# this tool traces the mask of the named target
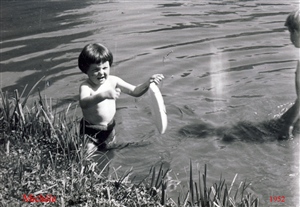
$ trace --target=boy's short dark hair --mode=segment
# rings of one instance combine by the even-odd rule
[[[84,47],[78,58],[78,66],[80,70],[84,73],[88,73],[87,72],[91,64],[99,64],[108,61],[110,66],[112,65],[113,61],[113,56],[110,50],[108,49],[104,46],[98,43],[93,43],[95,44],[89,44]]]
[[[287,26],[290,31],[292,30],[295,30],[300,32],[300,10],[296,10],[296,11],[291,12],[287,18],[285,24],[286,28]]]

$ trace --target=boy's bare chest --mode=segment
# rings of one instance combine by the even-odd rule
[[[99,93],[103,93],[110,90],[113,90],[115,87],[113,83],[104,83],[104,84],[97,87],[95,87],[91,88],[90,93],[90,95],[94,95]]]

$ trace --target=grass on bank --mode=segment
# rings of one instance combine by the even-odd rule
[[[55,206],[168,206],[231,207],[255,207],[259,206],[259,200],[246,192],[247,184],[243,181],[237,189],[233,190],[235,178],[229,186],[221,179],[209,187],[207,183],[207,170],[205,165],[203,175],[198,171],[198,178],[194,178],[192,171],[192,162],[186,164],[190,164],[189,189],[181,190],[176,202],[168,196],[168,176],[169,170],[164,170],[162,166],[158,169],[152,166],[147,177],[138,183],[134,183],[131,177],[132,169],[120,175],[116,172],[106,177],[103,172],[106,169],[99,169],[84,149],[87,142],[88,137],[80,136],[78,132],[78,121],[74,113],[70,110],[70,106],[60,112],[53,111],[51,99],[42,98],[39,94],[39,99],[33,102],[32,106],[28,106],[27,101],[38,82],[31,90],[28,95],[24,97],[24,91],[19,95],[18,91],[14,91],[14,98],[9,98],[8,94],[1,91],[0,110],[0,153],[2,158],[0,164],[0,204],[4,206],[35,205],[24,201],[23,196],[52,195],[56,197],[56,201],[48,205]]]

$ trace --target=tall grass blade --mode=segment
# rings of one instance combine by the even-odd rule
[[[10,140],[7,140],[6,147],[6,153],[8,157],[10,153]]]
[[[155,167],[153,167],[152,171],[153,169],[152,174],[151,182],[150,187],[151,188],[152,188],[154,183],[155,177]]]
[[[163,170],[162,169],[163,163],[162,163],[159,169],[156,181],[155,186],[156,189],[160,188],[159,187],[159,182],[161,175],[163,172],[162,173]]]
[[[177,205],[180,207],[181,205],[180,196],[180,192],[177,200]]]
[[[199,182],[199,186],[200,196],[201,206],[203,206],[204,207],[205,205],[204,197],[202,189],[201,180],[201,175],[200,171],[198,171],[199,177],[198,178]]]
[[[22,98],[28,85],[29,84],[26,84],[20,96],[20,98]]]
[[[24,115],[22,109],[22,107],[20,103],[20,98],[18,92],[18,90],[13,91],[15,92],[16,102],[16,107],[18,111],[19,115],[19,116],[21,119],[23,125],[25,124],[25,120]]]
[[[192,207],[194,203],[194,197],[193,182],[192,167],[192,162],[190,159],[190,176],[189,183],[190,189],[191,199]]]
[[[187,204],[188,199],[190,194],[189,191],[188,191],[185,198],[182,206],[186,206]]]
[[[195,181],[194,186],[195,184],[196,198],[197,200],[196,201],[197,205],[199,205],[200,199],[199,192],[198,191],[197,184]]]
[[[167,183],[168,182],[164,181],[162,183],[162,190],[161,201],[161,205],[165,205],[166,201],[166,193]]]
[[[55,133],[55,129],[50,119],[47,114],[44,110],[45,109],[41,109],[43,113],[51,128],[54,133]]]
[[[231,191],[233,186],[238,174],[235,174],[235,176],[230,186],[230,188],[228,192],[229,195]]]
[[[4,94],[0,88],[0,92],[3,106],[4,114],[4,118],[8,125],[9,123],[10,125],[10,106],[8,98],[7,92]]]
[[[203,186],[204,200],[205,205],[206,204],[208,200],[207,191],[206,181],[207,167],[205,163],[203,178]]]
[[[228,200],[229,196],[227,188],[227,186],[225,186],[223,197],[223,206],[226,207],[228,206]]]
[[[22,107],[24,107],[28,99],[32,92],[36,87],[45,77],[44,75],[41,79],[39,79],[31,89],[25,98],[22,104]]]

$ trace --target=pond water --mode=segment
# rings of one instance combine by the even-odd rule
[[[164,98],[168,115],[168,128],[165,134],[159,135],[152,121],[147,95],[137,99],[123,94],[118,101],[117,122],[117,138],[119,142],[136,142],[142,140],[151,141],[149,145],[115,150],[110,169],[121,167],[121,172],[133,167],[137,179],[142,178],[148,174],[151,166],[159,166],[162,162],[166,168],[172,168],[171,178],[180,181],[182,185],[188,186],[189,160],[193,162],[193,169],[195,176],[199,168],[202,173],[206,163],[208,171],[208,186],[218,181],[221,174],[229,184],[238,173],[236,183],[246,180],[252,184],[248,189],[259,198],[262,206],[299,206],[299,136],[287,141],[277,141],[271,137],[264,141],[254,133],[248,131],[253,139],[244,138],[245,134],[237,134],[237,140],[226,142],[212,131],[240,127],[241,122],[248,121],[259,127],[261,122],[274,118],[291,105],[295,99],[294,73],[299,54],[290,42],[289,35],[284,26],[287,15],[298,6],[298,0],[227,0],[175,1],[55,1],[41,0],[30,4],[26,1],[1,1],[1,69],[0,84],[3,91],[22,90],[28,83],[28,89],[42,77],[46,76],[39,86],[42,93],[56,101],[58,108],[70,103],[74,106],[78,104],[78,86],[86,78],[77,67],[77,58],[83,47],[88,43],[99,42],[110,48],[114,55],[112,73],[133,84],[139,84],[155,73],[162,73],[166,76],[160,88]],[[285,202],[278,204],[270,203],[269,196],[285,196]],[[169,193],[177,199],[178,187]]]

